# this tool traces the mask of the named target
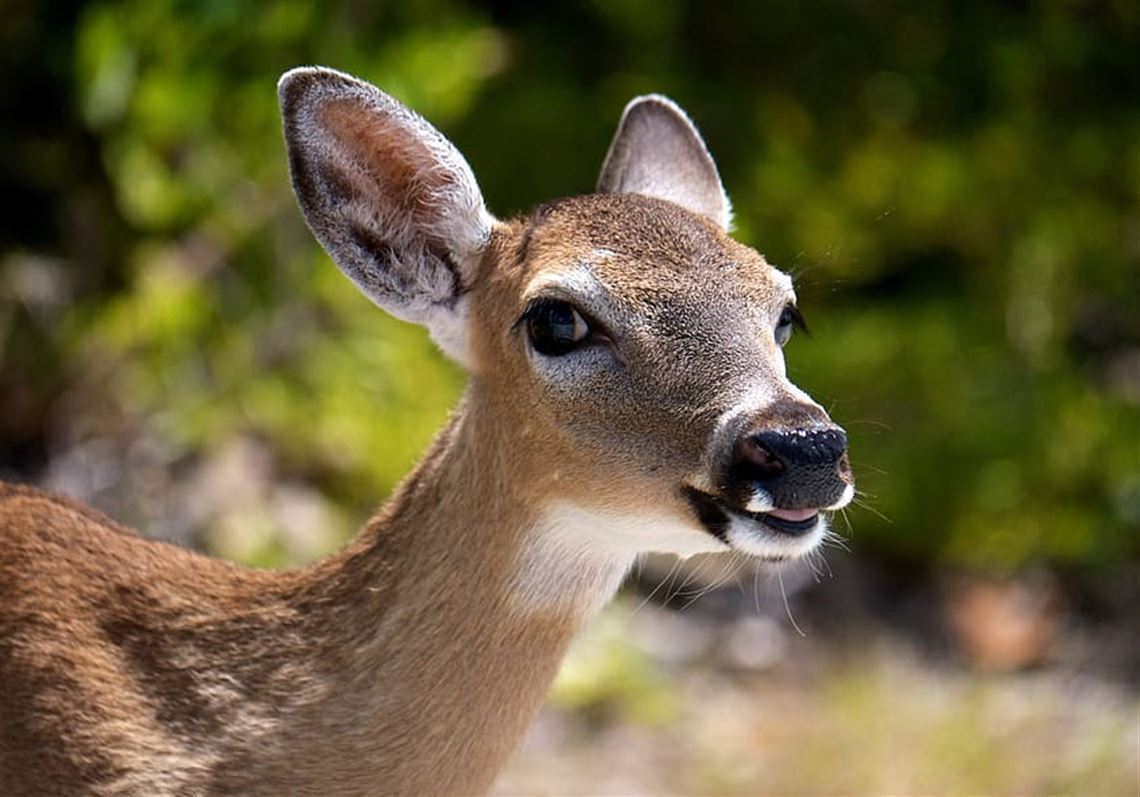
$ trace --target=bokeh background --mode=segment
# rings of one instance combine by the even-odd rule
[[[148,533],[263,567],[308,561],[341,545],[412,464],[456,399],[464,380],[419,330],[387,318],[356,293],[309,237],[289,192],[273,84],[291,66],[318,62],[360,75],[402,99],[440,127],[469,158],[495,214],[509,216],[548,198],[590,191],[622,106],[634,94],[660,90],[678,100],[703,130],[736,208],[736,235],[794,274],[813,334],[789,345],[789,372],[848,428],[862,499],[836,525],[847,541],[812,568],[759,571],[714,558],[684,565],[651,559],[573,649],[545,711],[497,787],[505,793],[737,794],[790,793],[1136,794],[1140,787],[1140,213],[1140,8],[1130,0],[1028,2],[569,2],[97,2],[6,0],[0,19],[0,477],[44,485],[89,502]]]

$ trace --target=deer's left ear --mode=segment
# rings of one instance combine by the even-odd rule
[[[731,227],[731,205],[722,185],[716,166],[699,132],[682,109],[663,95],[652,94],[635,98],[626,106],[600,175],[597,190],[601,193],[637,193],[670,201],[710,218],[726,231]]]
[[[453,145],[424,119],[372,85],[326,68],[299,68],[284,74],[278,87],[294,192],[311,230],[342,271],[375,303],[399,318],[426,326],[442,349],[461,363],[469,365],[465,297],[495,221],[488,212],[469,165]]]

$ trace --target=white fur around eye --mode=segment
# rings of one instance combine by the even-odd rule
[[[527,341],[527,355],[531,366],[552,391],[572,398],[594,389],[590,384],[600,387],[605,379],[613,377],[620,372],[620,367],[611,350],[603,345],[584,345],[562,356],[547,356],[537,353]]]

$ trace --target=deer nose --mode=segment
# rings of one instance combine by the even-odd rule
[[[845,432],[837,426],[828,425],[822,427],[751,430],[741,435],[734,445],[728,481],[735,486],[761,488],[768,494],[776,509],[822,508],[833,505],[840,500],[850,480],[850,470],[846,459],[847,439]]]

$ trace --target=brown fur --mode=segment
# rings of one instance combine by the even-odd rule
[[[505,585],[532,497],[501,487],[515,472],[488,473],[475,451],[492,444],[502,431],[456,420],[388,505],[343,553],[309,568],[278,573],[250,570],[136,537],[94,511],[29,488],[5,486],[0,496],[0,682],[5,686],[0,721],[0,794],[279,795],[451,794],[484,792],[538,707],[580,617],[571,614],[519,617],[507,621]]]

